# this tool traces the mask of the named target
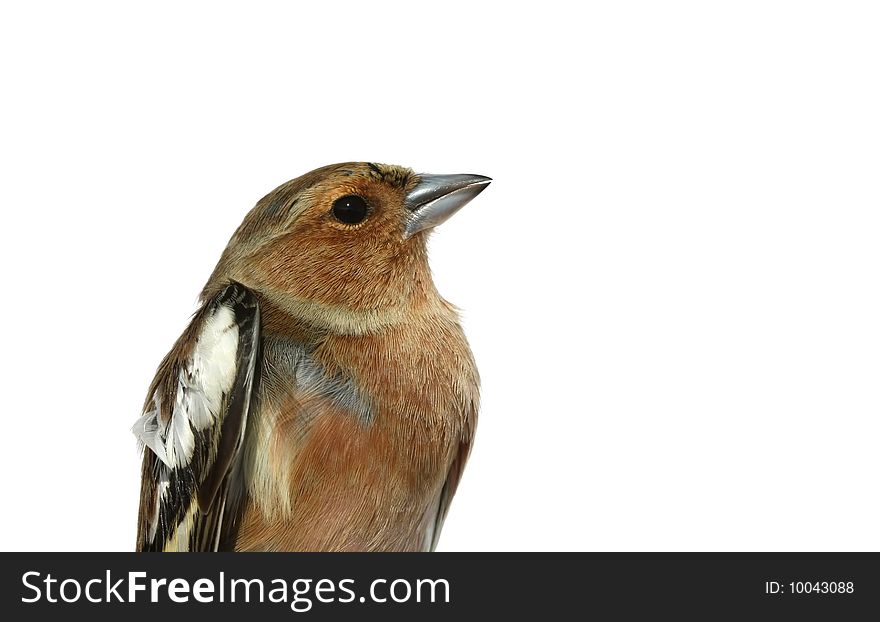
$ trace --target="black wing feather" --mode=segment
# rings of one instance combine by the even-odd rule
[[[258,302],[253,293],[241,284],[233,283],[204,304],[160,366],[150,390],[144,415],[135,427],[135,432],[146,444],[143,457],[141,504],[139,513],[137,547],[139,551],[182,550],[197,551],[213,551],[232,546],[243,493],[240,485],[239,460],[249,412],[256,394],[260,337],[260,316]],[[222,395],[215,397],[221,405],[202,428],[195,424],[199,413],[183,413],[173,410],[181,404],[196,404],[197,395],[181,402],[178,391],[200,391],[199,378],[190,374],[194,349],[209,323],[218,321],[218,313],[225,308],[231,311],[232,322],[224,331],[236,327],[238,338],[234,356],[234,377],[230,386],[223,386]],[[172,457],[164,451],[182,422],[173,420],[180,416],[192,432],[191,455],[180,456],[180,450]],[[216,356],[231,356],[218,347]]]

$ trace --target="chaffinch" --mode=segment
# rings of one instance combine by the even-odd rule
[[[400,551],[433,550],[468,456],[477,420],[480,378],[454,308],[439,295],[431,278],[426,249],[428,233],[486,188],[491,180],[480,175],[419,175],[406,168],[368,163],[348,163],[324,167],[281,185],[258,202],[233,235],[202,292],[199,310],[158,368],[134,432],[144,447],[137,550]]]

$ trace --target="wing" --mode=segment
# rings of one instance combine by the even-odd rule
[[[477,421],[477,406],[472,403],[467,418],[466,434],[461,441],[454,456],[444,484],[439,494],[434,515],[429,517],[424,534],[424,551],[434,551],[437,546],[442,528],[453,497],[456,491],[469,455]]]
[[[258,303],[253,293],[239,283],[233,283],[203,305],[161,364],[151,386],[142,415],[132,429],[144,448],[137,544],[138,551],[213,551],[232,545],[242,495],[239,457],[257,381],[260,334],[260,317]]]

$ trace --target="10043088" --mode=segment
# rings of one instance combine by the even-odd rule
[[[855,592],[854,582],[850,581],[792,581],[788,585],[791,594],[851,594]]]

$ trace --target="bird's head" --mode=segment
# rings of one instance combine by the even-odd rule
[[[427,306],[441,303],[430,277],[426,249],[427,234],[481,192],[492,180],[478,175],[420,175],[402,167],[368,163],[347,163],[323,167],[283,184],[261,199],[245,218],[230,241],[202,295],[208,298],[233,279],[251,288],[277,310],[316,327],[349,333],[364,332],[394,323]]]

